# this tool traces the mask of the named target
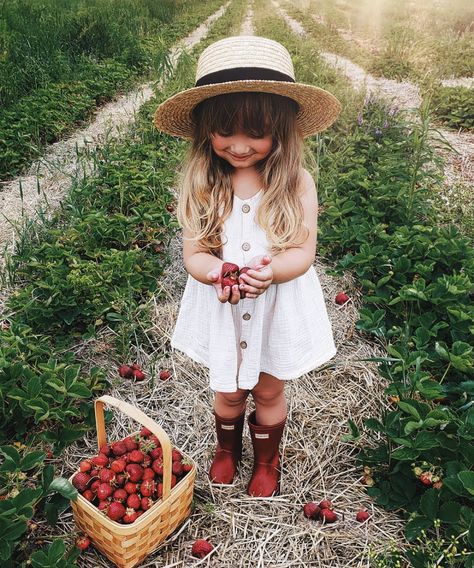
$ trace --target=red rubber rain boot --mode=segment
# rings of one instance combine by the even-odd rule
[[[256,424],[256,413],[255,410],[249,414],[248,421],[254,453],[254,463],[252,476],[247,487],[247,493],[252,496],[257,497],[269,497],[274,494],[279,496],[280,490],[280,463],[279,446],[286,422],[286,417],[280,422],[274,425],[264,426]]]
[[[245,414],[245,409],[242,414],[233,419],[225,419],[221,417],[214,411],[217,440],[218,442],[214,458],[209,471],[209,477],[212,483],[217,484],[232,484],[237,468],[242,456],[242,436]]]

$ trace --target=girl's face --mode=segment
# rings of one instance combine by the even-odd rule
[[[211,135],[211,142],[213,150],[216,154],[224,159],[237,169],[244,169],[251,168],[259,161],[267,157],[272,148],[273,138],[271,134],[258,138],[253,137],[246,135],[242,130],[238,129],[231,136],[224,136],[220,135],[216,132]]]

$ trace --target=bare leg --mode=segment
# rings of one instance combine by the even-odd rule
[[[287,403],[284,390],[284,381],[281,380],[267,373],[261,372],[258,384],[251,391],[255,403],[256,413],[256,419],[258,424],[263,426],[276,424],[282,421],[287,415]]]
[[[242,414],[246,406],[247,398],[250,391],[241,389],[239,389],[233,393],[227,393],[215,392],[214,407],[215,412],[223,419],[232,419]]]

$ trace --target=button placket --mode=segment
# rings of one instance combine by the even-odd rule
[[[243,262],[242,266],[247,266],[247,255],[244,253],[251,249],[251,243],[247,241],[243,241],[244,236],[251,234],[252,217],[248,215],[241,215],[241,237],[242,241],[241,248],[243,252],[242,254]],[[245,336],[247,328],[247,324],[251,317],[250,313],[247,311],[243,314],[242,319],[244,320],[241,324],[242,334]],[[243,213],[245,214],[250,213],[251,207],[248,203],[244,203],[241,208]],[[243,339],[240,343],[241,349],[247,349],[247,342]],[[244,298],[243,301],[245,302],[246,310],[248,310],[248,302],[252,300],[248,298]]]

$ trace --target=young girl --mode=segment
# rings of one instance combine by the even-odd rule
[[[336,119],[341,109],[339,101],[330,93],[320,88],[296,82],[290,54],[280,43],[263,37],[237,36],[217,41],[204,50],[198,60],[195,86],[171,97],[157,108],[154,119],[156,127],[169,134],[190,140],[191,144],[181,174],[177,217],[183,232],[183,256],[188,278],[170,345],[209,368],[210,388],[215,391],[214,410],[218,446],[208,474],[212,483],[231,484],[242,455],[242,434],[248,394],[252,393],[255,406],[248,419],[254,455],[253,472],[246,491],[250,496],[267,497],[280,492],[280,462],[279,447],[288,414],[284,390],[285,381],[294,379],[320,366],[337,353],[314,261],[317,229],[317,195],[313,178],[302,166],[304,138],[328,128]],[[221,289],[221,267],[225,261],[252,268],[241,278],[243,285]]]

